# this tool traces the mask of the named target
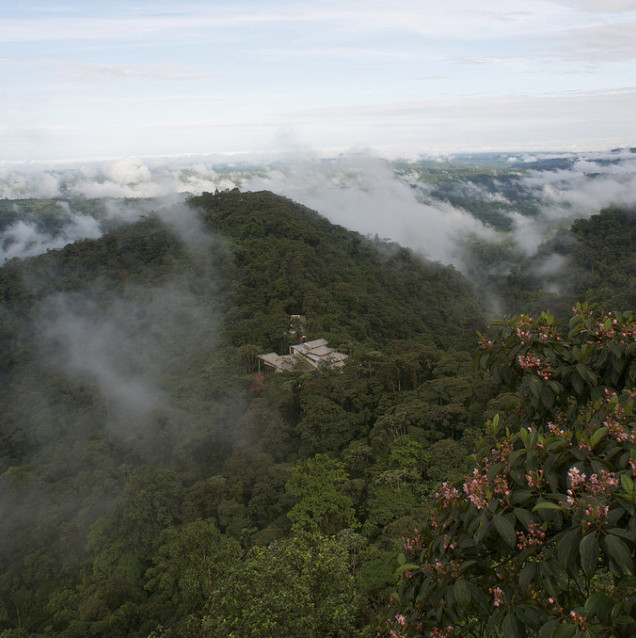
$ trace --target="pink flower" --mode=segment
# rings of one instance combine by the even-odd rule
[[[485,495],[488,485],[487,475],[480,475],[479,470],[475,467],[472,477],[467,477],[467,479],[463,485],[463,491],[465,492],[469,499],[478,510],[486,508],[488,504]]]
[[[490,588],[489,591],[493,596],[494,600],[493,601],[493,606],[498,607],[505,602],[505,592],[499,587],[493,588],[495,589]]]
[[[443,506],[445,508],[451,507],[458,502],[459,498],[459,491],[451,484],[445,481],[441,484],[439,492],[438,491],[435,495],[436,498]]]

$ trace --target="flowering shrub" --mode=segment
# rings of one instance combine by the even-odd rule
[[[568,332],[562,332],[550,315],[514,317],[499,325],[499,335],[490,340],[483,337],[479,365],[490,370],[500,382],[518,393],[518,413],[493,418],[475,456],[475,468],[459,485],[441,484],[429,529],[418,532],[417,540],[407,542],[399,559],[402,575],[395,612],[386,634],[401,637],[504,636],[509,637],[636,636],[636,439],[633,407],[636,360],[635,324],[630,313],[604,314],[580,304],[574,308]]]

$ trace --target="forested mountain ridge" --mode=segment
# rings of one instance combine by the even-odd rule
[[[190,203],[203,210],[203,218],[214,230],[232,238],[237,264],[237,279],[233,290],[244,317],[233,318],[232,322],[250,318],[242,324],[249,331],[251,325],[257,326],[256,334],[240,334],[241,327],[236,328],[235,340],[262,339],[263,322],[278,319],[278,331],[285,325],[290,314],[305,314],[314,332],[334,337],[337,341],[382,342],[388,339],[417,337],[436,345],[470,345],[476,327],[484,320],[468,283],[453,269],[419,259],[409,250],[378,240],[374,242],[330,222],[318,214],[285,198],[266,192],[243,194],[236,190],[190,198]]]
[[[0,270],[2,328],[0,498],[0,629],[2,638],[18,636],[344,636],[373,634],[394,583],[392,560],[405,532],[425,522],[438,482],[462,475],[483,422],[511,404],[511,395],[499,394],[490,376],[472,366],[476,330],[483,329],[482,313],[467,281],[455,269],[425,262],[400,246],[354,234],[290,200],[266,192],[244,193],[234,190],[192,197],[187,210],[158,211],[141,221],[31,259],[8,261]],[[324,337],[351,356],[342,372],[297,370],[264,378],[256,374],[256,354],[273,350],[283,353],[298,337],[290,333],[290,314],[306,314],[308,337]],[[630,228],[630,216],[615,221]],[[594,222],[579,222],[580,233]]]

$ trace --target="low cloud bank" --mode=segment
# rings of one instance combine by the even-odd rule
[[[61,248],[80,239],[97,238],[104,233],[99,222],[94,217],[69,212],[65,220],[64,226],[57,233],[48,233],[40,230],[37,223],[20,219],[9,225],[0,235],[0,263],[15,257],[23,258],[37,255],[52,249]]]
[[[559,228],[567,228],[575,218],[585,218],[610,205],[633,206],[636,199],[636,153],[629,149],[605,153],[481,156],[438,158],[437,169],[459,165],[500,166],[500,174],[490,173],[488,182],[471,177],[470,172],[459,173],[446,183],[446,192],[421,178],[426,170],[418,161],[399,165],[364,153],[350,153],[328,160],[305,152],[292,153],[275,161],[259,164],[223,164],[203,158],[187,158],[171,161],[131,159],[60,168],[0,167],[0,197],[10,200],[29,198],[66,198],[74,204],[59,233],[44,233],[34,220],[18,220],[4,228],[0,237],[0,259],[29,256],[83,237],[96,237],[114,224],[134,220],[159,206],[149,198],[170,197],[172,207],[161,204],[160,208],[173,211],[165,218],[182,233],[195,237],[198,232],[184,205],[177,205],[184,194],[229,189],[255,190],[266,189],[283,194],[323,214],[333,222],[368,235],[389,239],[411,248],[436,261],[466,270],[461,246],[467,235],[491,241],[512,237],[522,251],[529,256]],[[461,201],[479,202],[497,213],[509,231],[503,233]],[[101,219],[91,219],[91,213],[77,208],[77,201],[104,199]]]
[[[461,265],[461,259],[457,238],[469,233],[492,237],[494,233],[467,211],[459,209],[444,201],[427,198],[398,177],[388,162],[366,156],[346,156],[332,161],[308,160],[285,163],[264,175],[247,178],[244,183],[249,190],[267,189],[287,196],[321,213],[333,222],[364,234],[392,240],[422,253],[429,259],[447,264]]]

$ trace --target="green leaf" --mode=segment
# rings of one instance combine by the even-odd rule
[[[562,510],[563,508],[561,505],[550,501],[538,501],[532,510],[534,512],[542,510]]]
[[[470,588],[467,582],[463,579],[459,579],[454,583],[453,591],[455,599],[460,607],[468,607],[471,601],[471,593]]]
[[[615,573],[625,574],[623,573],[633,574],[633,564],[630,551],[626,544],[621,539],[616,536],[611,534],[606,534],[604,541],[605,547],[609,555],[614,562],[616,568]]]
[[[597,444],[609,431],[607,427],[601,427],[594,431],[589,441],[590,447],[594,448]]]
[[[562,538],[559,540],[557,548],[559,560],[563,568],[567,568],[574,549],[578,547],[581,535],[580,529],[577,526],[577,528],[570,530],[564,534]]]
[[[526,589],[535,577],[537,570],[537,563],[533,562],[529,562],[520,570],[518,580],[519,580],[519,584],[522,589]]]
[[[607,530],[607,533],[617,536],[626,540],[629,542],[636,540],[633,532],[628,529],[624,529],[619,527],[615,527]]]
[[[543,387],[540,381],[537,377],[531,377],[528,382],[529,388],[531,392],[537,400],[540,399],[542,387]]]
[[[584,384],[581,378],[576,371],[572,373],[570,378],[570,382],[576,394],[582,394],[584,388]]]
[[[532,491],[524,489],[519,490],[514,490],[510,498],[511,503],[514,505],[526,502],[528,500],[532,497]]]
[[[516,518],[527,528],[529,527],[530,523],[535,522],[537,519],[531,512],[523,508],[516,507],[513,511]],[[518,492],[513,492],[513,499],[514,495]],[[530,495],[529,491],[528,493],[529,497]]]
[[[556,626],[559,620],[553,619],[544,624],[539,630],[538,635],[539,638],[551,638],[553,630]]]
[[[503,633],[506,637],[515,638],[522,635],[520,626],[514,617],[510,612],[504,618],[502,625]]]
[[[556,628],[552,635],[552,638],[568,638],[575,633],[575,626],[571,624],[561,622]]]
[[[549,386],[545,385],[542,389],[541,394],[541,401],[543,405],[546,409],[550,409],[554,406],[555,402],[555,394]]]
[[[537,606],[530,604],[522,604],[513,606],[512,610],[518,621],[527,628],[531,627],[535,627],[539,624],[540,620],[543,615],[542,611]]]
[[[582,363],[578,363],[577,365],[576,363],[576,370],[578,374],[582,380],[589,379],[590,379],[591,372],[589,368],[583,364]]]
[[[587,617],[596,616],[602,618],[608,617],[611,607],[611,600],[604,594],[597,592],[590,595],[585,602],[584,606]]]
[[[513,466],[522,459],[521,458],[527,454],[527,450],[525,448],[521,448],[514,451],[509,455],[508,459],[509,465]],[[527,430],[523,429],[518,432],[524,443],[525,443],[527,439]],[[525,439],[523,438],[525,434]]]
[[[420,568],[420,564],[410,563],[404,563],[399,566],[396,571],[397,573],[401,573],[405,571],[412,571],[416,570]]]
[[[609,348],[612,353],[617,359],[621,359],[623,355],[623,347],[618,343],[614,342],[610,342],[609,344]]]
[[[494,464],[489,468],[487,473],[487,477],[489,481],[493,481],[498,472],[504,467],[504,463],[503,462],[499,462]]]
[[[628,497],[619,493],[616,497],[621,504],[629,513],[633,517],[636,513],[636,508],[634,504],[636,496],[632,494]]]
[[[620,475],[620,481],[622,486],[626,493],[630,494],[634,494],[634,483],[630,476],[626,473]]]
[[[584,536],[580,543],[579,548],[581,559],[581,565],[584,572],[588,577],[592,577],[596,571],[599,555],[599,543],[595,533],[591,533]]]
[[[511,547],[515,546],[517,542],[517,538],[514,526],[512,524],[509,519],[502,515],[496,515],[493,520],[495,526],[499,534],[507,545]]]
[[[604,394],[603,390],[602,388],[598,386],[594,386],[591,390],[590,397],[592,401],[598,401],[603,398]]]

